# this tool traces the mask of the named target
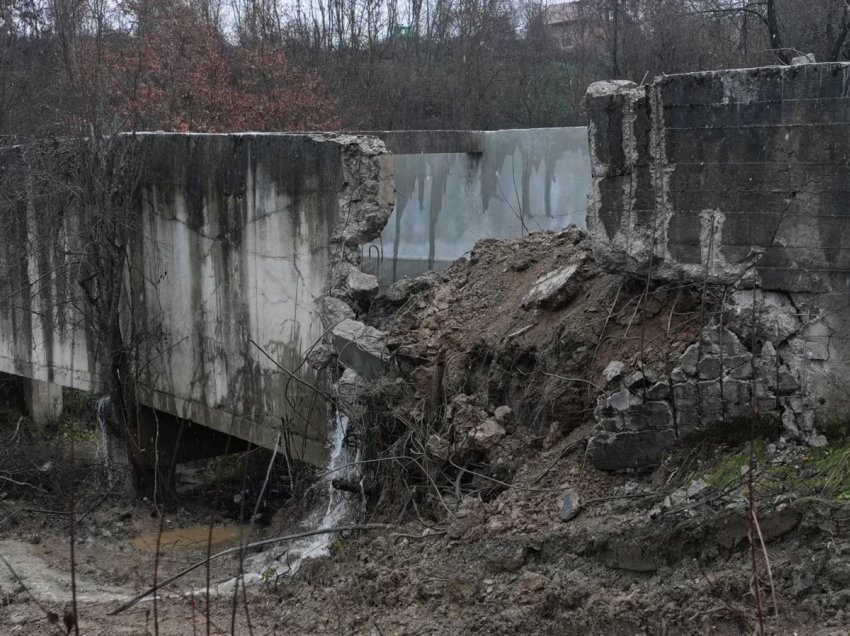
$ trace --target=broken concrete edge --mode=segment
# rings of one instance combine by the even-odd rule
[[[379,238],[393,211],[395,202],[393,157],[383,140],[374,136],[340,133],[318,137],[341,145],[342,185],[337,196],[337,220],[328,249],[327,281],[324,296],[316,300],[316,309],[325,330],[323,342],[311,347],[308,363],[323,375],[323,381],[331,390],[336,402],[329,406],[346,414],[351,422],[355,422],[358,410],[356,403],[365,382],[381,375],[387,358],[383,334],[353,319],[365,311],[378,289],[377,278],[361,271],[361,246]],[[333,378],[335,358],[346,369],[340,378]]]
[[[795,240],[814,205],[835,205],[817,191],[819,182],[846,179],[846,170],[838,168],[824,177],[813,166],[844,155],[839,143],[828,146],[811,141],[825,122],[845,125],[841,115],[848,99],[842,88],[850,76],[847,62],[710,71],[660,76],[641,86],[621,81],[593,83],[585,95],[593,184],[589,198],[588,225],[598,263],[606,271],[681,283],[706,280],[728,284],[747,278],[770,290],[846,292],[845,268],[833,258],[837,244],[834,230],[819,238],[821,242],[799,245]],[[730,194],[746,189],[748,196],[743,204]],[[732,183],[724,187],[716,184],[724,174]],[[767,192],[789,201],[774,203]],[[743,234],[754,225],[759,231]]]

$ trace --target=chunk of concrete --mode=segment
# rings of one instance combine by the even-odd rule
[[[572,490],[566,490],[562,495],[559,501],[559,517],[562,521],[567,522],[572,520],[578,515],[582,507],[580,497]]]
[[[315,370],[321,370],[327,367],[332,361],[334,354],[333,348],[328,345],[322,344],[318,344],[309,351],[306,356],[306,360],[309,366]]]
[[[490,450],[500,443],[506,432],[504,428],[492,418],[488,418],[478,426],[471,431],[471,437],[475,446],[485,451]]]
[[[353,319],[355,315],[353,309],[344,301],[338,298],[330,296],[325,296],[319,302],[319,307],[321,314],[322,323],[326,329],[333,329],[337,325],[348,319]]]
[[[556,309],[565,305],[573,298],[581,285],[576,276],[581,262],[568,264],[539,277],[523,299],[522,306],[526,308],[531,307],[543,307],[551,309]]]
[[[347,368],[343,373],[334,387],[337,396],[342,403],[350,407],[356,404],[366,384],[364,378],[351,368]]]
[[[337,350],[339,361],[347,367],[353,369],[367,379],[371,380],[381,375],[384,369],[384,363],[389,356],[385,344],[386,335],[379,330],[352,319],[346,319],[335,326],[332,330],[334,345]]]
[[[606,367],[603,372],[603,376],[606,382],[610,383],[622,376],[625,369],[625,365],[623,362],[616,360],[612,360]]]
[[[357,301],[370,300],[377,295],[379,286],[378,279],[376,276],[368,274],[358,270],[350,273],[346,280],[346,286],[349,296]]]

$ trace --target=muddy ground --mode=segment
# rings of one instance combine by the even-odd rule
[[[360,446],[365,460],[361,493],[351,496],[353,522],[389,524],[388,528],[337,536],[328,557],[306,562],[294,577],[263,576],[256,586],[212,596],[207,615],[205,567],[164,588],[155,608],[150,597],[114,617],[108,614],[153,583],[155,566],[161,579],[205,558],[210,517],[216,517],[212,553],[238,542],[242,528],[209,499],[210,472],[197,466],[181,472],[182,507],[158,516],[123,490],[106,491],[81,467],[78,475],[75,555],[80,634],[528,634],[743,634],[764,634],[850,634],[850,447],[840,433],[832,436],[828,448],[812,449],[774,435],[750,441],[726,431],[672,450],[652,471],[615,474],[596,470],[586,454],[597,384],[610,360],[659,365],[684,351],[713,309],[710,292],[646,287],[598,272],[582,235],[572,230],[558,234],[537,234],[518,241],[482,241],[469,258],[441,274],[398,285],[363,308],[359,318],[386,332],[393,360],[387,377],[351,393],[352,443]],[[0,552],[21,580],[0,572],[0,624],[10,634],[52,634],[45,610],[62,615],[70,604],[70,546],[66,499],[50,502],[9,490],[0,503]],[[268,526],[252,528],[250,540],[292,533],[308,502],[321,506],[321,497],[308,487],[317,476],[305,474],[303,488],[277,511]],[[575,265],[576,285],[562,298],[540,303],[527,293],[546,272]],[[215,560],[209,571],[212,588],[239,572],[238,557]],[[285,543],[270,550],[285,553]]]

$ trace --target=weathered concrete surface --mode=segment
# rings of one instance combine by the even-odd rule
[[[586,128],[578,127],[480,132],[424,133],[379,133],[395,153],[395,168],[396,208],[381,237],[364,255],[371,273],[379,273],[383,283],[392,283],[407,275],[417,275],[429,270],[443,268],[472,249],[476,241],[485,238],[515,238],[536,230],[559,231],[572,224],[584,228],[588,194],[591,181]],[[466,135],[481,140],[479,149]],[[448,146],[450,138],[455,145]]]
[[[139,387],[145,405],[270,448],[280,433],[292,457],[323,463],[327,412],[319,393],[309,388],[323,382],[320,372],[300,363],[303,354],[325,334],[317,301],[343,288],[345,279],[359,264],[359,244],[377,237],[392,210],[392,162],[382,142],[371,138],[331,135],[248,134],[232,135],[145,134],[125,139],[140,152],[136,207],[141,222],[128,249],[128,271],[122,323],[127,334],[131,325],[144,336],[139,347]],[[35,379],[92,391],[103,391],[102,358],[74,302],[57,303],[78,293],[72,257],[77,216],[73,209],[65,211],[58,222],[48,226],[40,219],[48,217],[33,204],[15,213],[16,224],[0,243],[0,269],[11,273],[0,282],[0,370]]]
[[[640,88],[627,82],[603,82],[592,85],[586,94],[594,185],[587,219],[597,262],[610,271],[650,280],[723,287],[719,311],[671,370],[661,370],[651,382],[631,382],[629,373],[617,381],[600,399],[596,414],[600,434],[591,444],[591,455],[602,468],[651,466],[674,442],[727,425],[740,432],[753,414],[788,437],[819,446],[827,442],[817,428],[846,422],[847,393],[844,380],[850,361],[848,294],[850,287],[850,188],[850,136],[850,64],[808,64],[804,65],[666,76]]]
[[[668,280],[732,282],[751,275],[765,289],[806,292],[850,290],[850,225],[847,221],[850,142],[847,134],[850,129],[850,64],[813,64],[800,66],[736,70],[666,76],[640,87],[623,81],[592,84],[586,96],[593,176],[592,200],[587,218],[597,260],[609,270]]]
[[[62,386],[39,380],[25,379],[23,384],[25,405],[33,422],[39,426],[45,426],[57,423],[62,412],[63,406],[63,399]]]

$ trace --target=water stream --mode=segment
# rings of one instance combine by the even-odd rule
[[[360,450],[348,447],[345,442],[349,421],[347,416],[337,412],[334,417],[328,465],[322,476],[320,484],[327,494],[327,503],[314,509],[290,534],[323,528],[339,527],[347,521],[352,511],[351,494],[335,489],[332,483],[334,479],[354,480],[359,473]],[[248,584],[271,580],[296,573],[305,561],[328,555],[334,538],[333,533],[324,533],[287,543],[263,553],[245,559],[243,580]],[[238,580],[234,578],[215,587],[216,594],[231,591]]]

